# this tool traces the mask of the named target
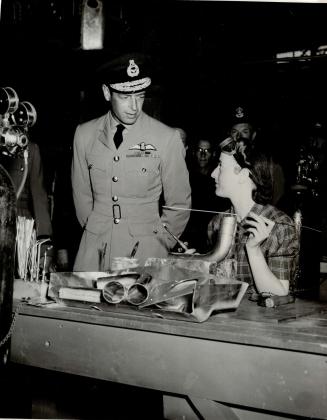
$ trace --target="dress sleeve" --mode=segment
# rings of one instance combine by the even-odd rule
[[[280,280],[288,280],[292,283],[294,280],[296,269],[298,264],[299,252],[299,240],[295,231],[295,227],[290,224],[276,223],[265,246],[266,250],[266,258],[268,266],[275,276]]]

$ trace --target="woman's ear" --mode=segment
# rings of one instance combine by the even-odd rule
[[[103,84],[102,87],[103,92],[105,99],[105,100],[109,102],[111,98],[111,95],[110,90],[107,85]]]

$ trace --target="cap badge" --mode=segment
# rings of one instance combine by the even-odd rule
[[[235,117],[238,118],[243,118],[244,116],[244,112],[243,108],[239,107],[237,107],[235,111]]]
[[[129,65],[127,69],[127,73],[129,77],[135,77],[139,75],[140,71],[138,65],[133,61],[135,60],[129,60]]]

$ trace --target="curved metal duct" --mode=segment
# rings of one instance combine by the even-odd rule
[[[180,254],[174,253],[174,258],[189,259],[203,260],[217,263],[223,260],[227,256],[230,249],[232,245],[236,229],[236,215],[232,214],[230,215],[226,215],[222,218],[218,235],[215,245],[211,251],[205,254],[186,254],[184,253]]]

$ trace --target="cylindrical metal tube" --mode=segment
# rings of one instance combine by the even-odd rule
[[[134,305],[140,305],[144,303],[148,299],[149,293],[148,289],[144,284],[136,283],[130,287],[127,294],[126,301]]]
[[[236,229],[236,216],[233,214],[225,214],[221,221],[217,239],[215,245],[211,251],[205,254],[195,255],[197,254],[174,254],[174,257],[178,258],[203,260],[215,262],[219,262],[223,260],[227,255],[232,245]]]
[[[122,302],[125,299],[127,295],[127,290],[122,283],[119,282],[114,280],[109,282],[104,286],[103,291],[103,297],[108,303],[115,304]]]

